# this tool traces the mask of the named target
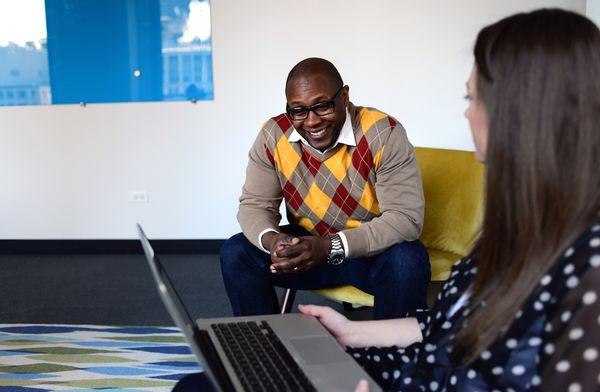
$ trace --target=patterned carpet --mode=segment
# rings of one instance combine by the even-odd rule
[[[201,371],[178,329],[161,327],[122,327],[79,325],[42,325],[0,324],[0,391],[54,391],[58,390],[79,391],[94,389],[101,389],[105,391],[125,390],[130,391],[169,391],[180,378],[187,374]]]

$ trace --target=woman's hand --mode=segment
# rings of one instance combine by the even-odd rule
[[[315,317],[328,329],[341,345],[345,346],[349,345],[349,338],[351,330],[351,326],[352,322],[336,311],[329,307],[310,305],[299,305],[298,307],[301,313]]]

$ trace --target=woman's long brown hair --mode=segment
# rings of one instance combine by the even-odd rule
[[[477,74],[477,89],[484,102],[489,122],[489,131],[486,161],[485,213],[481,235],[473,253],[477,261],[478,270],[471,289],[470,307],[472,311],[464,327],[457,335],[452,354],[463,365],[471,363],[503,333],[539,281],[570,243],[594,221],[600,210],[600,32],[594,23],[575,13],[553,9],[546,9],[511,16],[485,28],[478,35],[474,51]]]

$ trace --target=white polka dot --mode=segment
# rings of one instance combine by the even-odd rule
[[[457,287],[453,286],[450,290],[449,292],[452,294],[456,294],[458,290]]]
[[[591,239],[589,243],[590,247],[595,248],[599,246],[600,246],[600,237],[595,237]]]
[[[541,383],[541,378],[537,375],[533,376],[531,383],[533,386],[539,386]]]
[[[506,341],[506,346],[510,349],[514,349],[517,345],[518,343],[516,339],[510,339]]]
[[[574,249],[573,247],[569,247],[564,254],[564,256],[568,258],[568,257],[572,256],[573,252],[574,254]]]
[[[442,314],[440,311],[438,311],[435,317],[437,319],[441,318]]]
[[[492,369],[492,373],[495,375],[501,375],[503,372],[503,368],[498,366]]]
[[[473,267],[469,272],[472,274],[476,274],[478,270],[477,267]]]
[[[387,356],[392,362],[394,359],[394,355],[392,353],[388,353]]]
[[[437,382],[435,381],[431,381],[433,382],[430,382],[429,386],[432,391],[437,391],[437,390],[439,386]]]
[[[570,384],[568,388],[568,392],[581,392],[581,386],[579,383],[575,382],[574,382]]]
[[[491,355],[490,351],[486,351],[488,350],[481,352],[481,358],[484,360],[488,360],[491,356]]]
[[[551,297],[550,293],[549,293],[546,291],[545,291],[540,294],[539,299],[543,302],[547,302]]]
[[[426,361],[429,363],[434,363],[435,359],[434,355],[432,354],[431,354],[426,357]]]
[[[393,374],[393,378],[396,379],[398,379],[400,376],[400,371],[398,370],[394,370]]]
[[[545,326],[545,332],[551,332],[553,329],[553,327],[551,323],[549,321]]]
[[[521,317],[523,313],[523,312],[524,311],[520,310],[516,313],[515,318],[517,319]]]
[[[409,384],[411,383],[412,379],[410,377],[406,377],[403,381],[404,381],[404,383],[408,385]]]
[[[398,348],[396,351],[401,354],[405,352],[405,349],[403,348]]]
[[[517,376],[523,375],[525,372],[525,367],[521,365],[517,365],[512,368],[512,373]]]
[[[541,279],[540,283],[545,286],[549,284],[550,283],[552,279],[551,276],[547,275],[546,275]]]
[[[543,304],[541,302],[537,301],[535,301],[534,304],[534,309],[538,311],[542,311],[544,308]]]
[[[382,376],[384,380],[385,379],[387,380],[389,377],[389,373],[387,371],[383,371],[385,372],[382,372]]]
[[[589,362],[595,361],[598,357],[598,351],[597,349],[592,347],[593,348],[589,348],[584,351],[583,356],[584,359]]]
[[[533,347],[539,346],[542,342],[541,338],[537,337],[533,337],[528,340],[528,344]]]
[[[575,287],[579,284],[579,280],[576,276],[572,276],[567,280],[566,284],[569,288],[573,288]]]
[[[476,374],[475,370],[471,369],[467,372],[467,377],[470,379],[474,379],[476,375]]]
[[[352,355],[356,358],[360,358],[361,356],[361,354],[359,353],[355,353]]]
[[[554,345],[551,343],[547,343],[544,347],[544,352],[548,355],[552,355],[554,352]]]
[[[402,360],[404,363],[408,363],[410,362],[410,358],[408,356],[404,355],[402,356]]]
[[[581,338],[584,334],[584,332],[582,328],[573,328],[569,333],[569,338],[572,340],[577,340]]]
[[[373,360],[376,362],[380,362],[381,358],[380,359],[379,355],[373,355]]]
[[[570,320],[571,316],[571,312],[570,311],[566,311],[561,314],[561,321],[564,323],[568,322]]]
[[[456,385],[457,379],[458,378],[454,375],[452,375],[450,379],[450,384],[452,385]]]
[[[436,348],[436,346],[432,344],[429,343],[425,345],[425,349],[427,352],[431,352],[435,350]]]
[[[590,258],[589,262],[592,267],[600,267],[600,255],[594,255]]]
[[[590,305],[596,302],[597,298],[597,294],[593,291],[587,291],[583,296],[583,303],[586,305]]]
[[[571,274],[574,270],[574,265],[570,263],[566,265],[563,270],[564,274]]]
[[[423,330],[424,330],[426,326],[425,325],[424,323],[420,322],[419,325],[420,329]]]
[[[600,224],[592,226],[591,231],[594,232],[600,231]]]
[[[466,309],[462,312],[462,315],[465,317],[469,315],[470,314],[470,310],[468,308]]]
[[[453,326],[452,325],[449,321],[447,321],[443,323],[442,328],[445,329],[449,329]]]
[[[570,363],[566,360],[562,360],[557,363],[555,368],[556,368],[557,371],[562,373],[567,372],[570,368]]]

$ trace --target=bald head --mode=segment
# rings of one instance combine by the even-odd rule
[[[332,63],[327,60],[320,58],[307,58],[295,65],[289,73],[286,82],[286,92],[290,82],[300,79],[316,76],[320,76],[330,81],[333,86],[343,86],[343,81],[338,71]]]

